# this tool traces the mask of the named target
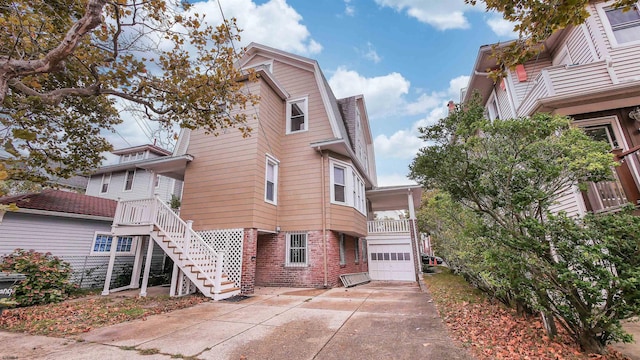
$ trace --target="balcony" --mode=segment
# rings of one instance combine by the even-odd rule
[[[568,96],[575,95],[583,98],[590,93],[600,92],[617,84],[618,80],[615,73],[610,59],[606,59],[585,64],[573,65],[559,65],[547,67],[541,70],[527,90],[517,110],[518,116],[527,116],[537,111],[539,111],[544,102],[552,100],[554,98],[563,98]]]
[[[368,221],[368,234],[409,234],[411,229],[410,226],[410,220],[404,219],[402,220],[378,220]]]
[[[595,183],[589,183],[587,192],[583,195],[588,210],[596,213],[616,211],[626,204],[631,203],[637,206],[640,199],[640,191],[636,181],[640,178],[637,171],[640,170],[640,162],[639,155],[640,145],[624,152],[620,149],[612,150],[620,165],[614,168],[613,177],[613,181],[606,181]]]

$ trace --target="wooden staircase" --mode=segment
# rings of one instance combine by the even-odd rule
[[[185,222],[165,203],[159,198],[142,200],[120,201],[116,210],[112,231],[113,235],[148,235],[172,259],[174,263],[195,287],[204,295],[215,300],[219,300],[231,297],[240,293],[240,289],[223,272],[224,252],[215,250],[197,233],[191,227],[192,221]]]
[[[204,295],[215,300],[220,300],[225,299],[240,293],[240,288],[236,287],[235,282],[229,280],[228,276],[222,272],[220,276],[219,287],[216,287],[216,271],[215,262],[213,267],[203,269],[195,264],[188,256],[183,249],[166,234],[155,227],[154,231],[152,231],[151,236],[154,240],[182,271],[197,288]]]

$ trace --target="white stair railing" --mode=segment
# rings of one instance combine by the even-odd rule
[[[212,284],[214,285],[214,293],[219,293],[221,289],[221,285],[223,258],[223,253],[215,251],[210,245],[205,242],[199,234],[192,230],[191,224],[184,221],[165,203],[161,199],[155,198],[155,217],[154,222],[158,229],[171,239],[174,244],[182,253],[189,265],[192,266]]]
[[[191,222],[185,222],[163,201],[158,197],[151,199],[123,201],[119,201],[114,220],[114,225],[155,225],[164,236],[169,238],[171,242],[182,255],[182,268],[184,272],[189,272],[186,267],[191,266],[214,287],[214,293],[220,293],[224,255],[221,251],[216,252],[211,246],[204,241],[200,235],[191,229]]]
[[[410,232],[409,221],[405,219],[403,220],[380,220],[368,221],[368,233],[406,233]]]

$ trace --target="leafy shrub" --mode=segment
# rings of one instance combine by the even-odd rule
[[[13,253],[3,258],[0,264],[0,271],[5,271],[18,273],[26,275],[26,279],[15,286],[13,296],[19,306],[27,306],[59,302],[67,298],[77,287],[69,282],[72,271],[70,264],[48,253],[44,254],[30,250],[16,249]]]

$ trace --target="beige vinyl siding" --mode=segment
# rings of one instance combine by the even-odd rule
[[[275,59],[273,67],[275,76],[282,85],[289,93],[292,99],[308,96],[308,130],[281,136],[281,144],[283,152],[280,158],[280,187],[278,211],[279,224],[283,231],[322,229],[322,204],[321,157],[319,152],[309,146],[311,143],[333,138],[333,134],[315,77],[313,72],[280,62]],[[283,120],[280,130],[281,134],[285,134],[285,124]]]
[[[586,64],[597,60],[592,50],[593,48],[593,44],[592,39],[587,37],[585,34],[585,29],[586,25],[582,25],[577,27],[572,28],[564,43],[571,59],[571,64]],[[558,52],[559,53],[564,46],[561,46]]]
[[[553,85],[553,89],[556,94],[578,93],[583,91],[605,86],[608,86],[613,84],[610,76],[606,68],[606,64],[602,61],[598,61],[583,65],[577,65],[566,68],[563,66],[555,66],[548,69],[549,78]]]
[[[173,180],[169,178],[161,176],[160,186],[157,188],[149,189],[153,184],[151,177],[151,172],[141,169],[136,169],[132,189],[129,191],[124,191],[124,187],[126,176],[126,171],[112,172],[111,177],[107,193],[101,193],[102,175],[94,175],[90,177],[86,192],[87,196],[88,195],[116,200],[129,200],[146,199],[152,197],[157,193],[164,201],[169,201],[173,192]]]
[[[327,186],[326,192],[327,200],[327,227],[332,230],[351,234],[363,237],[367,236],[367,217],[354,208],[349,206],[331,203],[331,176],[330,174],[332,170],[330,161],[327,156],[325,175],[325,179]],[[357,171],[352,161],[348,158],[331,152],[330,157],[341,161],[351,165],[354,171]],[[346,193],[346,196],[351,196],[351,193]]]
[[[502,89],[500,86],[495,86],[496,102],[499,109],[500,116],[504,119],[513,118],[515,114],[513,114],[512,108],[510,104],[507,91]]]
[[[588,9],[591,14],[593,19],[591,23],[595,25],[594,33],[593,37],[600,37],[599,43],[601,48],[603,46],[607,48],[602,50],[602,54],[610,56],[612,60],[614,70],[620,82],[627,80],[640,80],[640,66],[637,65],[640,63],[640,44],[624,45],[624,44],[613,47],[606,32],[604,23],[607,19],[601,19],[600,14],[597,10],[595,4],[590,4]]]
[[[525,68],[527,75],[527,81],[519,82],[515,70],[511,70],[511,76],[513,80],[514,90],[515,95],[517,99],[517,103],[521,103],[524,99],[528,92],[530,92],[534,85],[534,81],[540,72],[542,68],[548,67],[552,64],[550,59],[540,59],[542,60],[532,61],[525,64]]]
[[[107,233],[111,232],[111,221],[88,220],[51,216],[7,212],[0,224],[0,255],[12,253],[16,248],[31,249],[40,252],[50,252],[54,255],[62,257],[75,256],[89,256],[95,232],[99,231]]]
[[[581,196],[574,187],[570,187],[561,192],[560,196],[552,206],[550,206],[549,211],[554,214],[557,214],[561,211],[566,213],[570,217],[580,217],[584,215],[584,210],[581,209],[580,204],[583,204],[583,200]]]
[[[260,131],[257,144],[258,150],[256,158],[257,176],[257,184],[253,191],[254,195],[255,213],[253,227],[258,229],[273,230],[278,226],[278,213],[279,207],[282,202],[283,188],[281,184],[282,175],[281,162],[282,153],[281,140],[283,133],[285,114],[285,102],[265,83],[261,81],[260,88],[260,95],[261,93],[259,120],[260,118],[260,129],[255,129],[255,131]],[[265,201],[266,162],[267,154],[273,157],[281,163],[278,166],[278,180],[276,185],[277,205],[272,204]]]

